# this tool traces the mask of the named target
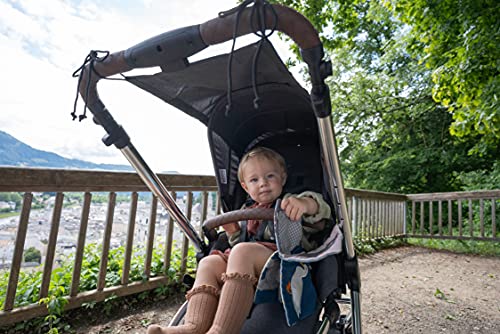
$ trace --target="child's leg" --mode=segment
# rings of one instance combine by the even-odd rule
[[[233,248],[230,254],[227,268],[221,293],[219,305],[212,326],[206,334],[235,334],[239,333],[244,322],[249,313],[253,303],[254,293],[254,286],[268,258],[272,255],[273,251],[266,247],[256,243],[240,243]]]
[[[222,282],[221,276],[225,271],[226,267],[226,263],[220,255],[211,255],[202,259],[199,264],[195,281],[193,288],[185,295],[189,302],[186,314],[184,318],[184,325],[173,327],[161,327],[157,325],[150,325],[146,334],[204,334],[210,328],[217,308],[220,289]]]

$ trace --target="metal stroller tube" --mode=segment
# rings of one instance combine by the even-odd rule
[[[130,144],[122,149],[121,150],[124,155],[137,172],[147,186],[160,201],[178,223],[186,236],[194,245],[198,251],[204,252],[207,246],[198,235],[183,213],[177,205],[172,197],[166,188],[156,175],[156,174],[152,172],[148,166],[143,160],[132,144]]]
[[[165,207],[176,219],[187,236],[199,250],[204,250],[207,246],[196,234],[184,215],[176,205],[163,185],[131,144],[130,139],[123,128],[116,122],[99,97],[97,90],[97,84],[99,80],[113,75],[129,71],[135,68],[159,66],[164,70],[168,70],[169,66],[176,68],[180,66],[188,66],[187,57],[197,53],[208,45],[220,43],[234,38],[232,32],[237,16],[236,12],[224,17],[219,17],[199,25],[182,28],[156,36],[128,49],[110,54],[103,59],[93,62],[82,70],[78,91],[94,116],[94,121],[103,127],[108,134],[102,140],[107,145],[114,145],[120,149],[149,188],[160,200]],[[277,17],[276,22],[269,12],[265,19],[266,28],[274,28],[288,35],[303,49],[315,48],[321,45],[318,34],[312,25],[304,16],[292,9],[281,5],[272,5]],[[251,8],[246,8],[240,15],[241,26],[238,32],[238,36],[252,33],[251,24]]]
[[[336,145],[336,141],[334,132],[330,117],[327,117],[318,119],[320,133],[322,144],[322,150],[324,157],[324,162],[330,183],[329,190],[335,191],[335,194],[330,194],[333,199],[338,199],[338,203],[333,203],[340,208],[339,217],[342,224],[344,235],[347,255],[349,259],[354,258],[355,253],[350,225],[350,220],[347,209],[345,193],[342,178]]]
[[[97,90],[97,84],[100,79],[131,70],[135,68],[160,66],[163,72],[173,71],[189,66],[188,58],[210,45],[221,43],[232,39],[235,25],[239,21],[236,36],[246,35],[260,28],[252,16],[250,7],[238,13],[234,12],[198,25],[177,29],[154,37],[125,50],[110,54],[106,57],[90,63],[82,70],[78,89],[87,106],[94,115],[94,121],[103,127],[107,133],[103,140],[106,145],[115,145],[125,156],[148,187],[175,219],[184,233],[200,252],[207,253],[208,247],[198,235],[160,180],[151,170],[134,147],[124,129],[116,122],[99,97]],[[299,13],[292,9],[281,5],[272,5],[273,13],[267,12],[262,24],[268,29],[275,29],[288,35],[302,50],[303,58],[309,66],[313,87],[311,99],[318,121],[323,157],[323,166],[329,180],[329,192],[337,207],[338,217],[343,225],[348,266],[350,276],[351,300],[353,320],[353,333],[361,334],[361,315],[359,271],[352,237],[333,126],[331,119],[331,109],[328,88],[324,81],[331,71],[331,65],[323,60],[323,48],[317,32],[309,21]]]

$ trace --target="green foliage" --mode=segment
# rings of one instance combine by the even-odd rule
[[[18,193],[14,192],[10,192],[12,193],[0,193],[0,202],[13,202],[16,204],[16,208],[19,208],[21,204],[22,200],[22,195]]]
[[[479,169],[469,172],[465,172],[457,173],[458,178],[464,185],[464,190],[474,190],[478,189],[489,190],[500,189],[500,161],[495,161],[492,166],[485,166],[484,169]]]
[[[475,254],[485,256],[493,256],[500,257],[500,249],[497,244],[498,243],[488,241],[460,240],[425,239],[409,238],[407,240],[408,244],[418,246],[436,249],[446,250],[458,253]]]
[[[39,299],[40,288],[42,279],[42,271],[38,270],[20,271],[19,280],[15,300],[14,307],[18,307],[38,303],[47,305],[49,315],[46,317],[16,324],[10,329],[25,332],[55,333],[68,332],[68,324],[62,320],[64,316],[63,310],[68,301],[67,297],[71,286],[74,260],[72,255],[62,262],[52,272],[47,298]],[[147,298],[152,295],[156,297],[164,297],[176,291],[181,290],[179,275],[182,257],[178,248],[174,247],[170,267],[166,273],[164,271],[163,255],[164,245],[158,244],[153,251],[151,267],[151,276],[156,276],[166,274],[170,279],[169,285],[157,288],[152,292],[145,292],[134,298],[141,300]],[[102,247],[95,244],[90,244],[85,247],[81,273],[79,291],[88,291],[96,289],[100,265]],[[120,285],[125,254],[124,246],[109,250],[106,280],[106,287]],[[130,272],[129,277],[130,281],[144,281],[145,248],[136,248],[132,255]],[[93,302],[84,304],[84,308],[92,309],[97,308],[108,315],[121,300],[113,295],[100,303]],[[5,271],[0,275],[0,309],[3,309],[4,305],[9,276],[9,272]],[[192,247],[188,249],[187,273],[194,273],[196,266],[195,252]]]
[[[411,46],[412,50],[425,66],[432,71],[433,89],[433,98],[453,113],[454,122],[451,127],[451,133],[459,137],[472,138],[479,136],[480,140],[474,149],[483,154],[488,146],[497,146],[500,139],[500,108],[498,104],[500,44],[500,23],[498,19],[500,10],[500,2],[493,0],[461,1],[449,0],[436,1],[426,0],[393,0],[388,2],[390,7],[402,21],[409,25],[415,41]]]
[[[354,242],[355,249],[357,255],[363,255],[372,254],[378,251],[385,249],[398,247],[402,246],[406,244],[405,240],[401,238],[382,238],[378,239],[362,240],[355,237]]]
[[[436,81],[437,62],[429,59],[428,51],[421,40],[425,29],[413,26],[419,22],[404,18],[418,15],[433,27],[434,21],[438,28],[449,23],[441,17],[435,17],[413,7],[413,1],[396,0],[392,1],[344,0],[329,1],[317,0],[282,0],[277,2],[291,6],[306,16],[320,32],[326,54],[332,61],[333,73],[329,81],[333,112],[346,186],[357,188],[409,193],[462,190],[466,178],[459,175],[490,169],[500,155],[499,145],[485,145],[500,135],[495,124],[498,116],[498,103],[487,102],[490,107],[484,108],[485,103],[471,102],[478,105],[474,112],[470,108],[469,118],[482,132],[470,132],[466,141],[457,136],[457,116],[466,109],[437,98]],[[490,80],[490,87],[498,91],[497,76],[492,77],[491,61],[498,58],[498,40],[494,52],[487,55],[489,65],[479,65],[486,59],[474,51],[467,53],[462,60],[482,67],[485,80]],[[475,7],[471,5],[459,9],[470,15]],[[417,5],[422,7],[434,1],[420,0]],[[490,90],[489,98],[496,99],[494,91]],[[463,38],[449,35],[449,40]],[[435,58],[443,54],[433,51]],[[441,2],[450,6],[451,0]],[[461,87],[456,94],[463,94]],[[401,13],[403,7],[406,14]]]
[[[36,262],[40,264],[41,262],[41,254],[40,250],[39,250],[34,247],[31,247],[24,251],[24,261],[27,262]]]

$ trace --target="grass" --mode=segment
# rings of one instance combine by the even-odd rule
[[[379,239],[367,240],[362,241],[358,239],[354,239],[354,244],[357,255],[363,255],[376,253],[378,251],[385,249],[393,248],[405,245],[407,245],[405,239],[401,238],[383,238]]]
[[[500,257],[500,248],[497,242],[491,241],[460,240],[425,239],[413,238],[406,239],[408,244],[423,247],[434,249],[445,250],[457,253],[472,254],[487,256],[495,256]]]
[[[2,212],[4,213],[0,213],[0,219],[5,218],[16,216],[19,216],[20,213],[18,212]]]

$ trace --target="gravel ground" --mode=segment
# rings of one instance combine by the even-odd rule
[[[362,312],[363,332],[367,334],[400,333],[500,333],[500,258],[465,255],[414,247],[400,247],[381,251],[371,256],[364,256],[359,260],[362,279]],[[105,318],[98,315],[93,319],[86,319],[71,324],[78,334],[88,333],[97,334],[124,334],[145,333],[148,323],[167,324],[183,301],[180,295],[168,300],[136,309],[114,310],[112,318]]]

